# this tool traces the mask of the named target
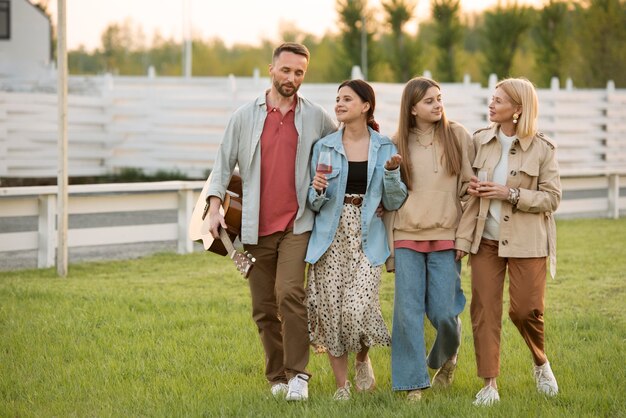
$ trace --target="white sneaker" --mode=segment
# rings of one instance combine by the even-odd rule
[[[540,366],[534,366],[533,370],[533,374],[536,382],[537,389],[539,392],[548,396],[556,396],[558,393],[558,385],[549,363],[547,360],[546,363]]]
[[[473,405],[478,406],[490,406],[495,403],[501,401],[497,389],[490,385],[484,387],[477,393],[475,401],[474,400]]]
[[[335,392],[333,396],[333,399],[337,401],[346,401],[350,400],[351,395],[350,391],[351,383],[347,380],[345,384],[343,387],[338,388]]]
[[[308,399],[308,383],[309,377],[305,374],[298,374],[290,379],[288,385],[288,389],[286,397],[286,401],[303,401]]]
[[[288,391],[288,385],[284,383],[276,383],[278,384],[274,384],[271,388],[271,392],[274,398],[285,398],[286,395]]]
[[[355,384],[357,391],[372,391],[375,387],[375,378],[373,370],[369,356],[365,362],[360,362],[355,360]]]

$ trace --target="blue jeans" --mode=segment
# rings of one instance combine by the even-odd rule
[[[421,389],[430,387],[430,380],[427,368],[438,369],[452,356],[457,352],[460,344],[460,321],[458,317],[465,305],[466,300],[461,287],[460,279],[461,263],[455,261],[455,250],[450,250],[427,253],[421,253],[408,249],[400,248],[395,250],[395,291],[392,333],[392,390],[408,390]],[[436,338],[427,359],[424,336],[424,313],[437,332]]]

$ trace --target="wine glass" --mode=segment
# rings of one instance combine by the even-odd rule
[[[488,181],[488,170],[479,170],[478,175],[479,182],[482,183]]]
[[[330,151],[324,150],[320,152],[317,163],[316,170],[317,173],[326,174],[330,174],[332,171],[331,155]]]

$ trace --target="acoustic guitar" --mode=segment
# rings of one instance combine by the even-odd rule
[[[227,228],[219,228],[220,239],[215,239],[209,231],[209,218],[208,214],[209,204],[207,197],[208,188],[211,180],[211,175],[207,180],[197,201],[193,211],[188,231],[189,238],[193,241],[202,243],[205,250],[224,256],[228,255],[244,278],[248,278],[255,261],[254,257],[247,252],[240,252],[234,247],[233,242],[240,233],[242,209],[242,184],[240,176],[235,173],[232,177],[227,189],[220,211],[224,218]]]

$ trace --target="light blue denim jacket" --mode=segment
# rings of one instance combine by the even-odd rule
[[[228,123],[212,169],[207,196],[217,196],[223,200],[234,169],[238,166],[242,182],[242,209],[241,240],[243,244],[258,244],[260,196],[261,161],[260,140],[267,114],[265,92],[255,100],[244,105],[235,111]],[[298,135],[295,170],[295,184],[299,208],[294,223],[293,230],[294,234],[299,234],[312,230],[314,215],[306,204],[308,187],[311,182],[309,166],[312,146],[319,139],[336,130],[336,123],[322,107],[299,95],[295,113],[295,124]]]
[[[367,187],[361,211],[362,246],[365,254],[372,265],[377,266],[383,264],[390,254],[383,219],[376,215],[376,210],[381,201],[386,210],[396,210],[401,207],[407,196],[407,188],[401,180],[399,168],[391,171],[384,169],[385,162],[393,155],[397,153],[396,147],[388,137],[383,136],[370,128],[370,142],[367,175]],[[322,149],[331,150],[332,173],[327,175],[328,186],[324,193],[320,194],[311,186],[309,190],[308,201],[309,206],[313,211],[317,212],[305,259],[309,263],[315,263],[326,252],[333,240],[338,227],[343,206],[348,174],[348,162],[342,142],[343,128],[341,130],[327,136],[316,143],[313,150],[311,169],[311,178],[315,175],[315,164]]]

